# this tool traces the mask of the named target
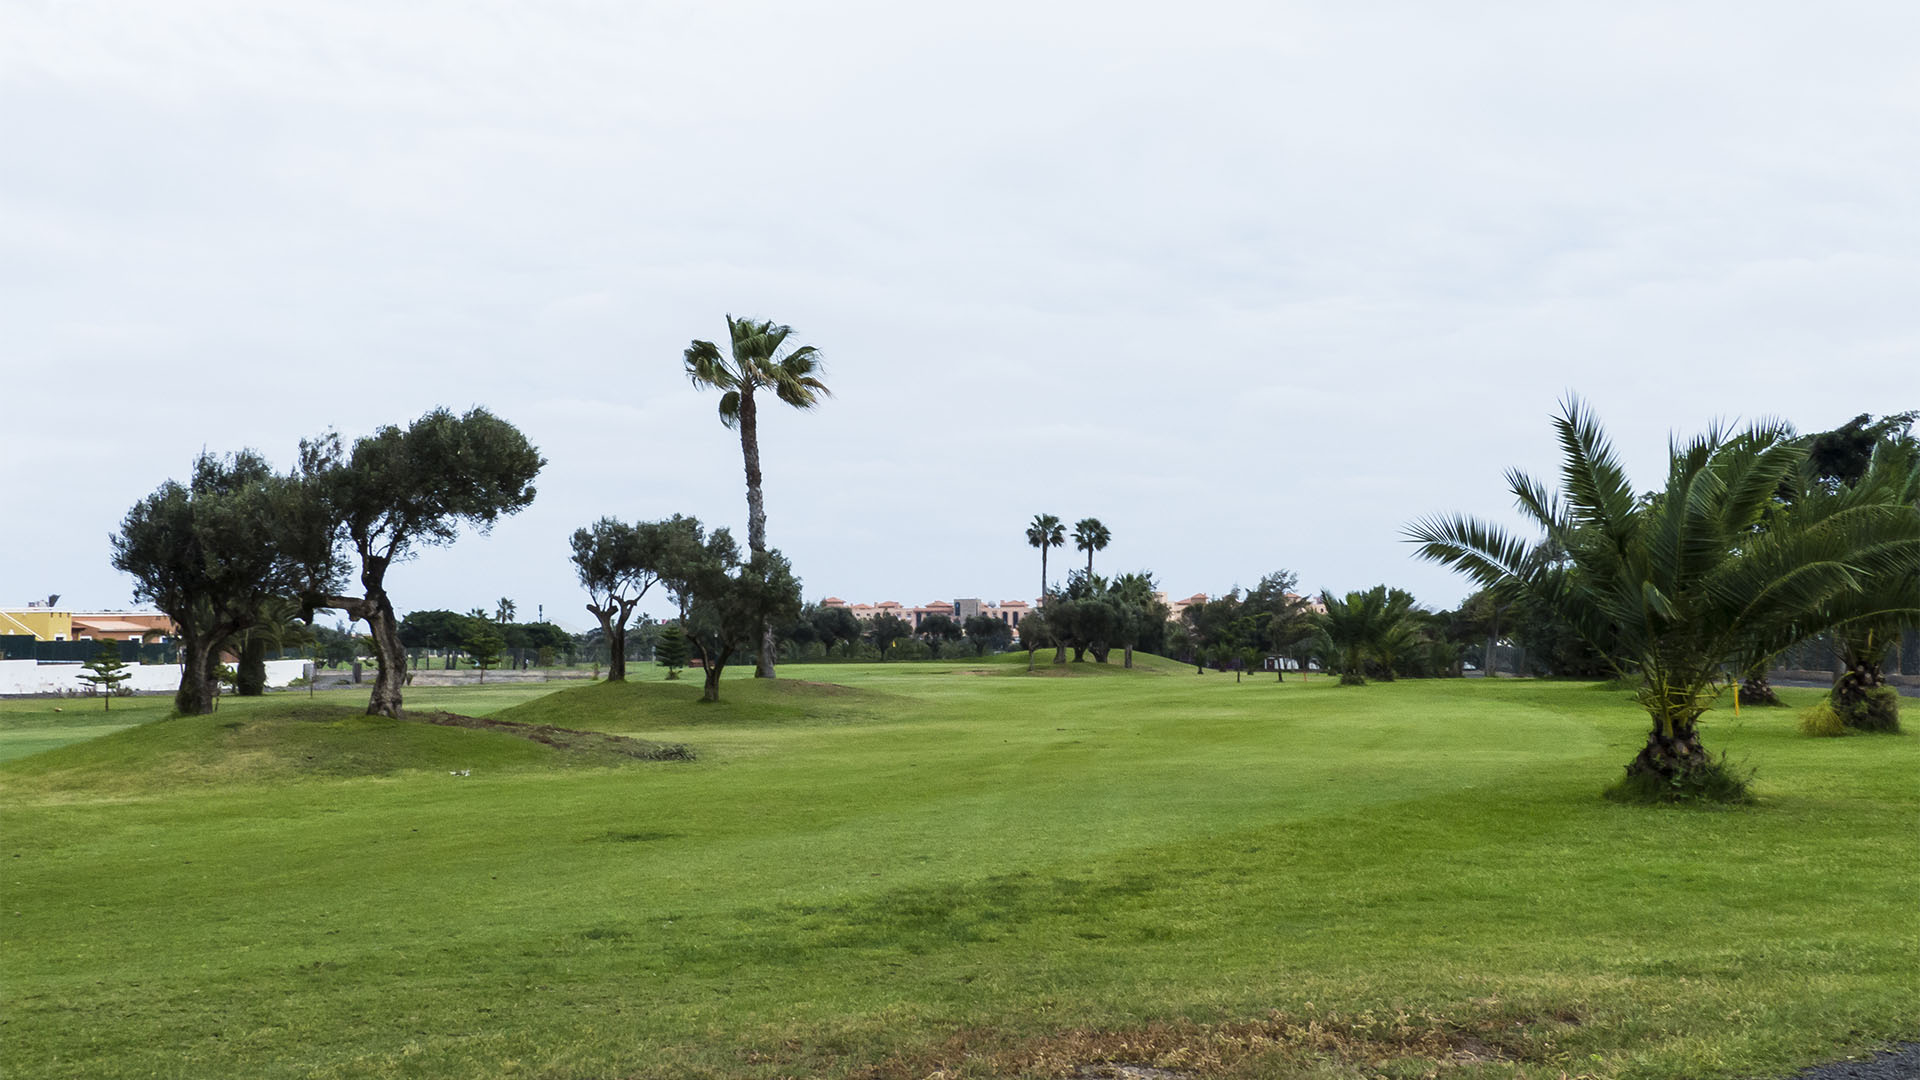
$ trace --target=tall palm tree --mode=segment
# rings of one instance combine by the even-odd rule
[[[1744,788],[1703,750],[1696,725],[1720,693],[1721,666],[1741,654],[1770,654],[1822,628],[1821,606],[1859,587],[1864,578],[1920,561],[1920,513],[1853,490],[1798,509],[1780,527],[1759,528],[1782,481],[1791,476],[1807,450],[1782,424],[1760,424],[1736,435],[1717,427],[1689,442],[1672,444],[1666,490],[1648,499],[1637,498],[1594,415],[1570,398],[1553,422],[1562,448],[1562,495],[1515,470],[1506,475],[1519,506],[1564,557],[1530,560],[1537,546],[1496,526],[1460,515],[1430,517],[1407,527],[1422,557],[1457,568],[1487,587],[1499,586],[1556,610],[1625,677],[1638,677],[1638,700],[1653,722],[1645,746],[1627,768],[1629,785],[1652,797],[1741,796]]]
[[[503,624],[509,623],[513,620],[517,609],[515,603],[510,599],[503,597],[498,602],[496,610],[496,621]]]
[[[727,315],[731,354],[724,356],[714,343],[695,339],[684,352],[685,374],[697,386],[722,390],[718,412],[725,427],[739,430],[747,483],[749,549],[755,556],[767,552],[765,515],[757,431],[757,391],[769,391],[780,401],[800,411],[812,408],[832,393],[819,377],[823,370],[820,352],[809,344],[783,351],[792,328],[772,322],[737,318]],[[755,676],[771,679],[775,674],[775,644],[772,624],[764,625]]]
[[[1076,548],[1087,552],[1087,575],[1090,580],[1093,572],[1093,556],[1096,551],[1103,550],[1108,544],[1111,538],[1110,532],[1097,518],[1085,518],[1076,523],[1073,534]]]
[[[1040,592],[1040,603],[1044,604],[1048,593],[1046,565],[1049,548],[1065,546],[1064,525],[1058,517],[1050,514],[1037,514],[1027,528],[1026,535],[1030,546],[1038,548],[1041,552],[1042,578],[1042,588]]]

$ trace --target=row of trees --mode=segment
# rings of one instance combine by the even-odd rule
[[[186,483],[170,480],[129,511],[111,542],[114,566],[135,578],[134,598],[154,604],[174,621],[184,668],[175,708],[184,715],[210,712],[217,692],[221,653],[235,650],[247,669],[281,627],[294,620],[311,625],[317,610],[336,610],[368,625],[378,664],[368,714],[400,717],[407,656],[385,577],[393,564],[454,540],[464,525],[485,532],[500,516],[514,514],[531,502],[544,460],[514,426],[478,407],[460,416],[437,408],[405,427],[387,426],[347,446],[332,432],[300,443],[297,466],[279,474],[257,451],[200,455]],[[358,580],[358,593],[346,590],[350,578]],[[243,676],[240,692],[252,690]]]
[[[1553,612],[1619,677],[1633,679],[1652,726],[1645,745],[1627,768],[1629,786],[1641,792],[1740,792],[1700,744],[1699,719],[1725,688],[1726,674],[1762,673],[1780,652],[1818,633],[1831,633],[1845,655],[1847,671],[1833,690],[1836,711],[1897,710],[1897,698],[1884,685],[1879,665],[1900,629],[1920,624],[1920,446],[1907,433],[1913,413],[1874,425],[1865,416],[1837,432],[1803,438],[1783,424],[1763,423],[1738,432],[1716,426],[1697,438],[1672,445],[1665,488],[1636,494],[1592,411],[1571,398],[1553,422],[1563,456],[1558,492],[1516,470],[1507,475],[1518,506],[1542,534],[1535,539],[1462,515],[1425,518],[1407,529],[1422,556],[1462,570],[1496,596]]]
[[[443,656],[446,669],[453,669],[457,655],[464,653],[479,668],[491,667],[507,653],[532,653],[550,659],[574,653],[579,645],[573,635],[552,622],[519,623],[510,621],[514,612],[510,601],[504,601],[492,614],[478,607],[463,614],[441,608],[413,611],[399,621],[398,632],[404,648],[417,655],[435,651]]]

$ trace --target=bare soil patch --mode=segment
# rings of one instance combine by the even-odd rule
[[[695,758],[694,752],[684,744],[655,742],[600,732],[585,731],[549,725],[534,725],[442,712],[413,712],[407,718],[436,725],[499,732],[543,744],[562,751],[611,754],[651,761],[689,761]]]

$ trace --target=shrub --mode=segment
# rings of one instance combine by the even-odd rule
[[[1895,688],[1885,685],[1861,692],[1856,699],[1835,709],[1841,721],[1846,727],[1863,732],[1894,733],[1899,732],[1899,694]]]
[[[1630,772],[1603,791],[1604,797],[1614,802],[1643,805],[1690,805],[1706,803],[1745,803],[1753,801],[1749,786],[1756,770],[1731,766],[1724,752],[1720,757],[1668,777],[1652,771]]]
[[[1798,725],[1802,734],[1815,737],[1837,737],[1847,734],[1846,727],[1829,702],[1823,701],[1799,713]]]

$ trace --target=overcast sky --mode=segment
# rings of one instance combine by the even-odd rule
[[[1462,579],[1411,558],[1403,524],[1437,510],[1510,517],[1503,468],[1554,469],[1549,417],[1570,390],[1593,402],[1642,488],[1658,486],[1669,433],[1771,415],[1810,431],[1920,404],[1920,7],[1905,3],[1060,4],[528,3],[0,3],[0,607],[63,593],[63,607],[130,607],[131,581],[109,567],[107,539],[129,506],[206,450],[252,447],[287,465],[299,438],[332,426],[350,437],[445,406],[486,406],[519,426],[549,459],[533,506],[485,536],[426,552],[388,579],[399,608],[492,606],[502,595],[578,629],[590,624],[567,557],[570,531],[605,514],[636,520],[687,512],[745,534],[741,448],[680,368],[691,338],[725,341],[727,312],[780,320],[824,353],[834,398],[814,413],[762,413],[770,541],[791,556],[809,599],[1033,598],[1039,560],[1022,535],[1032,514],[1101,518],[1114,534],[1100,569],[1151,569],[1174,595],[1220,591],[1287,567],[1313,590],[1396,583],[1441,606],[1469,591]]]

